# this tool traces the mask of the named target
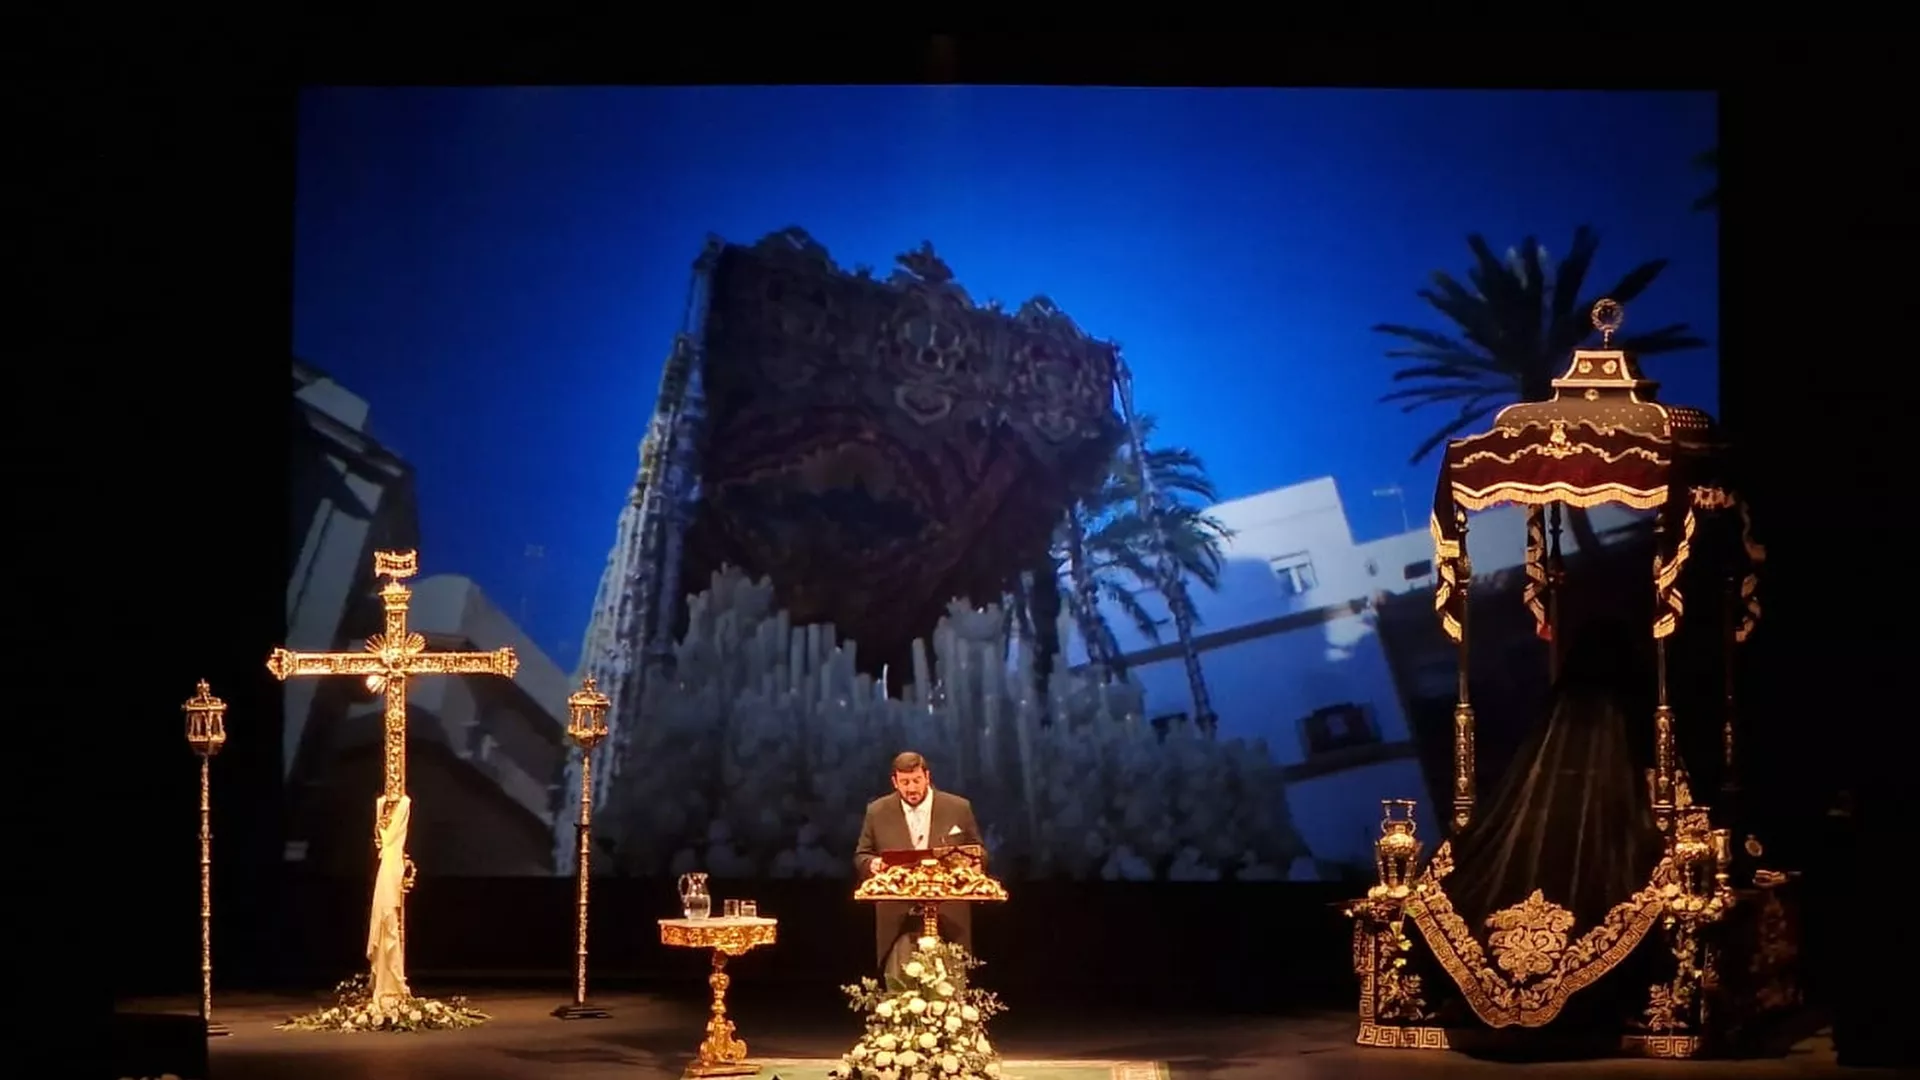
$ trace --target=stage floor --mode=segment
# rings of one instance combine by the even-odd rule
[[[1882,1070],[1840,1069],[1823,1037],[1809,1040],[1784,1059],[1742,1062],[1664,1062],[1633,1060],[1514,1064],[1481,1061],[1448,1052],[1362,1050],[1354,1045],[1352,1017],[1333,1014],[1274,1017],[1196,1017],[1099,1009],[1082,1002],[1015,1002],[991,1027],[1011,1080],[1409,1080],[1422,1077],[1616,1077],[1755,1078],[1871,1077]],[[560,995],[515,991],[466,991],[493,1020],[471,1030],[397,1035],[282,1032],[272,1026],[291,1013],[319,1005],[321,998],[238,996],[216,1001],[216,1016],[233,1034],[210,1042],[210,1071],[215,1080],[587,1080],[677,1080],[700,1038],[705,1012],[701,985],[690,983],[683,995],[615,993],[594,1000],[614,1015],[606,1020],[564,1022],[548,1016]],[[754,1060],[773,1062],[760,1079],[808,1080],[858,1036],[857,1017],[817,990],[788,997],[764,989],[735,995],[729,1007]],[[191,1013],[188,1001],[124,1002],[122,1011]],[[444,998],[450,988],[423,986],[422,991]]]

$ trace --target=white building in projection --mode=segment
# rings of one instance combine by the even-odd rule
[[[1192,598],[1201,620],[1195,637],[1222,738],[1262,739],[1288,773],[1290,816],[1316,860],[1370,866],[1382,798],[1415,798],[1421,834],[1439,836],[1435,797],[1424,777],[1408,715],[1375,628],[1378,602],[1387,595],[1430,591],[1434,585],[1431,538],[1424,527],[1361,544],[1355,543],[1334,479],[1323,478],[1216,505],[1211,512],[1233,531],[1218,592],[1195,588]],[[1176,633],[1168,620],[1158,644],[1142,636],[1122,613],[1106,612],[1133,675],[1144,686],[1148,717],[1184,717],[1192,708]],[[1472,516],[1468,542],[1477,577],[1517,566],[1524,560],[1525,513],[1508,506]],[[1605,507],[1590,511],[1598,533],[1609,541],[1635,520],[1631,512]],[[1157,594],[1141,597],[1156,617],[1167,613]],[[1074,663],[1085,663],[1084,645],[1072,642]],[[1455,668],[1448,662],[1444,674],[1449,695]],[[1570,554],[1578,547],[1567,533],[1562,549]]]
[[[455,574],[414,579],[409,624],[436,650],[486,650],[511,645],[521,659],[515,679],[429,678],[412,682],[409,695],[410,792],[416,797],[412,844],[423,872],[445,875],[498,876],[552,873],[556,830],[571,836],[569,803],[559,785],[566,767],[567,676],[470,580]],[[286,593],[286,644],[301,650],[357,650],[382,627],[383,611],[372,569],[374,551],[419,547],[413,468],[371,434],[369,403],[316,367],[294,360],[289,544],[295,556]],[[286,682],[282,761],[288,800],[288,859],[327,872],[364,873],[383,735],[383,701],[352,680],[303,678]]]

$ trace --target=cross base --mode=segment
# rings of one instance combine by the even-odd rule
[[[212,1038],[225,1037],[231,1035],[231,1030],[223,1024],[213,1021],[206,1022],[206,1034],[208,1038]]]
[[[584,1003],[570,1003],[553,1009],[551,1015],[558,1019],[567,1021],[582,1020],[607,1019],[611,1017],[610,1013],[603,1009],[593,1005]]]

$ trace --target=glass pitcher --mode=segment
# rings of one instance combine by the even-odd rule
[[[711,898],[708,888],[708,874],[701,872],[692,872],[681,875],[679,882],[679,892],[685,917],[691,919],[704,919],[710,916],[711,908]]]

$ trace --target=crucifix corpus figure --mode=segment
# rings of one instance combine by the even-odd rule
[[[371,964],[371,995],[375,1001],[412,996],[405,979],[403,898],[411,885],[413,866],[405,851],[411,805],[406,788],[407,677],[419,675],[485,674],[513,678],[519,665],[516,654],[507,646],[490,652],[431,652],[422,634],[409,630],[407,615],[412,591],[403,582],[417,573],[417,552],[375,552],[375,575],[387,579],[380,592],[385,614],[384,632],[367,639],[363,652],[311,653],[275,648],[266,666],[281,682],[293,677],[346,675],[364,678],[370,691],[384,693],[383,738],[384,784],[376,803],[375,840],[378,861],[369,924],[367,957]]]

